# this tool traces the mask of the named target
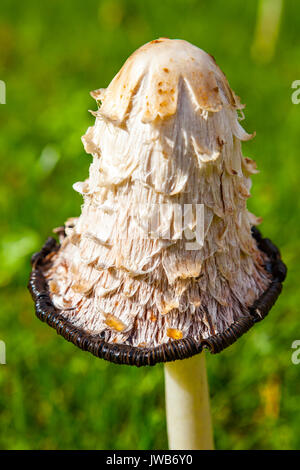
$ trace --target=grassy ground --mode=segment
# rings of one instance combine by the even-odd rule
[[[159,36],[183,38],[210,52],[225,72],[233,88],[247,105],[245,127],[250,132],[256,130],[258,136],[244,147],[244,154],[256,159],[261,172],[254,180],[250,209],[265,219],[260,229],[279,245],[289,270],[283,293],[269,317],[222,354],[207,357],[216,445],[218,449],[300,449],[299,421],[300,417],[300,367],[291,363],[291,343],[299,338],[299,257],[300,253],[299,194],[299,137],[300,107],[291,103],[291,82],[300,78],[299,61],[300,2],[288,0],[284,3],[278,40],[268,36],[268,22],[261,33],[257,25],[258,2],[254,1],[241,2],[237,0],[223,1],[170,0],[160,1],[116,0],[30,1],[2,0],[0,11],[0,79],[7,83],[7,105],[0,105],[0,147],[1,169],[0,202],[1,220],[0,271],[1,298],[0,305],[0,337],[7,345],[7,365],[0,365],[0,449],[162,449],[167,447],[164,407],[162,366],[140,369],[116,366],[97,359],[69,344],[35,318],[32,303],[26,288],[31,253],[39,248],[52,229],[80,212],[81,198],[70,185],[86,176],[91,159],[84,153],[80,137],[93,120],[86,110],[96,108],[88,94],[89,90],[106,86],[129,54],[140,45]]]

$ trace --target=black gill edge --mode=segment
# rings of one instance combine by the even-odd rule
[[[286,276],[287,269],[281,258],[278,248],[267,238],[262,238],[260,231],[253,226],[252,234],[260,250],[267,254],[269,261],[266,269],[271,273],[273,278],[268,288],[254,303],[248,310],[249,314],[234,322],[223,332],[197,342],[190,336],[180,340],[174,340],[152,348],[146,348],[136,347],[124,344],[113,344],[106,342],[97,335],[88,334],[83,329],[73,326],[71,322],[65,319],[51,301],[47,282],[42,272],[41,267],[46,256],[59,250],[60,246],[54,238],[49,238],[39,252],[32,256],[32,270],[28,286],[35,304],[36,315],[39,319],[55,329],[57,333],[76,346],[100,358],[119,364],[134,365],[138,367],[148,365],[152,366],[160,362],[167,362],[190,357],[199,353],[205,348],[213,354],[218,353],[232,344],[255,324],[263,319],[268,313],[276,301],[282,289],[282,283]]]

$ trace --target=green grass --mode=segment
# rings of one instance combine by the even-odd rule
[[[265,63],[262,55],[250,55],[256,29],[257,2],[176,0],[152,1],[131,0],[35,1],[2,0],[0,11],[0,77],[7,85],[7,105],[0,105],[0,147],[1,169],[0,201],[1,217],[0,273],[1,301],[0,339],[5,341],[7,348],[7,365],[0,365],[0,449],[162,449],[167,447],[162,366],[138,369],[107,363],[77,349],[35,318],[33,304],[26,288],[30,267],[30,254],[38,249],[54,227],[61,225],[67,217],[79,215],[82,199],[72,189],[72,184],[86,176],[91,158],[85,154],[79,138],[94,121],[87,111],[96,107],[88,92],[93,89],[106,86],[130,53],[145,42],[160,36],[186,39],[214,55],[227,76],[232,87],[247,105],[244,125],[249,132],[256,130],[257,138],[243,146],[244,154],[256,159],[261,173],[253,178],[252,198],[249,202],[250,210],[264,218],[261,230],[278,244],[289,270],[283,293],[269,317],[222,354],[207,357],[216,447],[220,449],[300,449],[299,421],[300,417],[300,367],[291,363],[291,343],[299,338],[299,257],[300,253],[299,192],[299,139],[300,107],[291,103],[291,82],[300,78],[299,39],[300,24],[299,5],[296,0],[287,0],[284,4],[280,31],[273,58]]]

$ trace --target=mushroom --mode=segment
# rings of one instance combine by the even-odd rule
[[[162,38],[145,44],[131,55],[106,89],[100,89],[91,93],[98,103],[95,125],[89,128],[83,137],[84,149],[94,157],[87,180],[74,184],[74,189],[83,195],[84,202],[80,217],[69,219],[63,227],[56,229],[60,243],[51,237],[32,259],[32,271],[29,285],[36,307],[36,314],[67,340],[101,358],[120,364],[143,366],[165,362],[168,431],[170,448],[193,449],[212,448],[207,381],[203,349],[217,354],[265,317],[280,294],[286,271],[278,250],[269,239],[263,238],[256,226],[261,221],[247,210],[246,203],[250,196],[251,176],[257,172],[255,162],[242,156],[241,142],[251,138],[240,125],[242,106],[213,57],[186,41]]]

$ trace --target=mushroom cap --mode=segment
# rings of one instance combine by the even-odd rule
[[[253,226],[261,221],[247,211],[246,203],[251,185],[250,175],[257,172],[255,162],[242,156],[240,142],[251,137],[239,124],[237,110],[243,108],[212,56],[185,41],[162,38],[144,45],[131,55],[106,90],[100,89],[91,93],[101,104],[95,113],[96,121],[83,138],[85,149],[94,156],[88,180],[73,186],[85,197],[80,217],[67,220],[64,227],[56,229],[61,244],[50,238],[40,252],[33,256],[29,287],[35,302],[37,316],[54,328],[69,341],[101,358],[121,364],[148,365],[189,357],[207,348],[214,354],[228,346],[258,321],[265,317],[279,295],[286,271],[277,248]],[[196,222],[193,218],[179,227],[175,219],[176,207],[203,205],[202,227],[204,235],[203,245],[187,250],[183,237],[195,229]],[[164,209],[160,222],[149,230],[148,223],[156,219],[153,205]],[[137,202],[144,204],[143,217],[136,220],[131,211]]]
[[[175,114],[177,110],[179,89],[182,82],[186,84],[198,109],[214,112],[220,111],[224,101],[236,108],[243,108],[238,99],[229,87],[226,77],[216,63],[213,57],[197,47],[184,40],[162,38],[152,41],[139,48],[129,57],[121,69],[116,75],[106,90],[100,89],[93,92],[93,96],[102,102],[100,114],[113,121],[122,124],[126,119],[134,95],[139,87],[143,85],[143,99],[139,104],[142,110],[142,122],[151,122],[158,118],[164,119]]]

